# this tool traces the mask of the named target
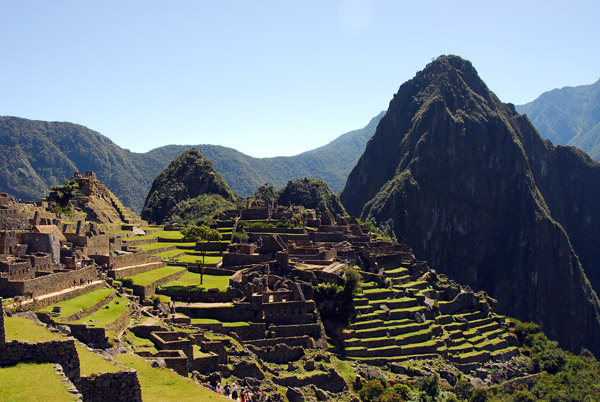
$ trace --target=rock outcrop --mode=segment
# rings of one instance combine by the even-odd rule
[[[410,244],[417,255],[428,260],[433,268],[476,289],[483,289],[500,302],[498,309],[500,313],[539,323],[548,336],[559,341],[562,347],[578,352],[584,346],[600,356],[600,304],[584,269],[598,290],[600,266],[598,260],[600,165],[572,147],[556,147],[541,138],[527,117],[519,115],[511,104],[504,104],[490,91],[469,62],[455,56],[444,56],[438,58],[400,88],[348,180],[340,198],[349,213],[374,222],[385,228],[401,242]]]
[[[152,223],[161,224],[168,221],[174,212],[182,209],[181,203],[200,196],[210,194],[217,194],[225,200],[232,201],[235,196],[227,184],[213,168],[211,161],[203,157],[202,153],[196,148],[190,148],[174,160],[155,178],[141,213],[142,217]]]

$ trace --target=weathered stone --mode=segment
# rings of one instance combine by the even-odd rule
[[[289,387],[286,392],[286,396],[289,401],[290,402],[304,402],[305,398],[303,393],[300,388],[293,387]]]

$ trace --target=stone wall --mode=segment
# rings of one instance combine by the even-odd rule
[[[165,331],[161,331],[157,332],[152,332],[150,335],[150,339],[158,350],[181,350],[189,359],[193,359],[193,351],[191,343],[189,339],[183,339],[179,338],[179,334],[177,332]]]
[[[160,279],[150,284],[145,286],[137,285],[132,286],[133,290],[133,294],[140,297],[141,299],[145,299],[151,295],[155,293],[156,288],[163,284],[178,280],[184,275],[186,271],[182,270],[183,271],[175,272]]]
[[[158,352],[153,356],[164,359],[166,367],[172,369],[179,374],[185,377],[189,376],[188,375],[189,367],[189,360],[182,350],[163,350]]]
[[[12,297],[18,295],[22,295],[31,293],[34,298],[50,293],[58,292],[73,286],[73,281],[79,284],[81,279],[85,279],[89,277],[96,278],[97,272],[95,267],[91,266],[82,269],[65,271],[39,277],[30,280],[22,281],[6,281],[4,278],[0,279],[0,294],[6,297]]]
[[[4,352],[0,354],[0,367],[13,366],[21,362],[52,363],[56,363],[61,365],[66,376],[71,379],[80,377],[80,363],[73,338],[65,340],[60,340],[34,343],[14,341],[6,342]]]
[[[273,363],[280,364],[299,360],[305,355],[304,348],[300,346],[289,346],[285,344],[278,344],[274,346],[262,347],[258,347],[250,345],[249,349],[257,355],[261,360]]]
[[[215,354],[211,354],[210,356],[205,356],[193,359],[189,364],[190,370],[195,370],[203,374],[211,373],[217,370],[219,366],[219,356]]]
[[[238,266],[258,264],[264,262],[269,261],[274,259],[272,255],[254,254],[243,254],[239,253],[223,252],[222,266],[226,267],[229,266]]]
[[[195,245],[194,250],[197,251],[213,251],[222,252],[226,250],[229,244],[228,243],[220,242],[200,242]]]
[[[312,375],[302,376],[273,377],[273,381],[277,384],[286,387],[300,387],[313,385],[321,389],[335,393],[343,391],[347,386],[343,378],[331,367],[328,372],[319,372]]]
[[[106,333],[105,328],[99,327],[89,327],[85,324],[68,324],[71,331],[71,335],[83,343],[87,345],[93,345],[94,348],[103,349],[110,347],[110,345]]]
[[[138,251],[138,252],[119,255],[100,255],[90,254],[90,258],[94,259],[99,265],[108,264],[106,265],[110,266],[114,263],[114,268],[119,268],[145,264],[153,262],[160,262],[161,258],[158,256],[153,256],[149,255],[146,251]]]
[[[308,236],[309,239],[314,242],[335,242],[333,243],[343,242],[346,238],[346,234],[339,232],[326,233],[316,232],[311,232]]]
[[[0,355],[4,354],[5,344],[6,339],[5,338],[4,316],[4,314],[3,300],[0,296],[0,351]]]
[[[159,261],[151,261],[156,259],[154,257],[147,262],[139,265],[130,266],[109,271],[108,276],[118,280],[122,278],[134,276],[139,274],[157,269],[168,265],[164,262],[160,261],[160,257],[157,257]]]
[[[473,293],[468,292],[459,294],[451,301],[445,302],[443,301],[438,303],[440,313],[444,315],[450,315],[460,311],[466,310],[470,310],[474,309],[478,307],[479,301],[477,297]]]
[[[235,333],[240,339],[245,340],[261,339],[265,337],[266,324],[262,323],[250,323],[250,326],[225,327],[228,333]]]
[[[229,302],[236,298],[242,298],[243,296],[242,292],[237,289],[229,289],[225,292],[207,292],[193,291],[175,288],[161,288],[156,291],[156,293],[166,295],[176,300],[195,302]]]
[[[107,295],[104,299],[97,303],[91,306],[84,308],[83,310],[68,316],[62,317],[61,316],[60,321],[65,322],[69,322],[76,321],[84,317],[97,311],[104,306],[108,304],[116,297],[116,293],[112,293]]]
[[[269,327],[269,331],[273,331],[276,337],[292,337],[304,335],[308,335],[316,339],[321,338],[321,324],[317,322],[312,324],[294,325],[285,325],[281,326],[273,325]]]
[[[128,323],[131,316],[131,313],[133,309],[133,304],[131,303],[127,310],[122,313],[117,319],[110,323],[106,325],[106,329],[114,332],[118,334],[126,328]]]
[[[52,261],[55,265],[60,262],[60,243],[58,235],[53,233],[42,233],[26,232],[19,234],[20,242],[28,245],[27,252],[29,254],[34,254],[37,252],[42,252],[50,254],[52,257]]]
[[[113,373],[109,373],[95,374],[89,377],[83,376],[73,381],[74,384],[83,397],[83,401],[90,402],[119,401],[137,401],[142,402],[142,396],[141,387],[138,379],[137,372],[133,371],[121,371]]]
[[[29,300],[22,304],[21,308],[26,311],[33,311],[41,309],[52,305],[65,300],[79,296],[104,287],[104,282],[100,281],[97,281],[91,284],[83,286],[78,286],[70,291],[66,293],[62,293],[54,295],[40,299]]]

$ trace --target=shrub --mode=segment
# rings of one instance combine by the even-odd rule
[[[469,402],[486,402],[488,399],[488,391],[483,388],[475,388],[472,393],[471,397],[469,398]]]
[[[459,378],[461,379],[458,379],[454,387],[454,391],[456,395],[462,399],[467,400],[471,397],[474,388],[472,384],[467,380],[463,378]]]
[[[433,375],[431,376],[427,376],[422,379],[419,385],[419,389],[425,393],[432,398],[434,398],[438,396],[440,392],[439,379],[437,375]]]
[[[366,382],[363,387],[359,392],[359,395],[362,401],[367,402],[377,402],[379,398],[383,393],[385,389],[382,383],[378,379],[374,379]]]
[[[378,402],[404,402],[405,398],[398,392],[392,389],[386,389],[381,395],[378,399]]]
[[[242,232],[236,232],[232,234],[232,243],[247,243],[249,239],[249,238],[248,234],[244,231],[240,231]]]
[[[131,278],[122,278],[121,280],[122,286],[127,287],[131,287],[133,284],[133,279]]]

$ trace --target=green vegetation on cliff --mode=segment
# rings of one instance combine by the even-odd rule
[[[155,178],[141,214],[142,218],[152,223],[160,224],[173,221],[181,223],[187,223],[193,221],[202,223],[206,221],[207,211],[213,211],[212,207],[227,208],[233,200],[235,196],[223,179],[213,168],[212,164],[208,159],[204,158],[198,149],[191,148],[174,160]],[[209,199],[201,196],[212,195],[220,196]]]
[[[288,182],[286,186],[280,190],[277,201],[281,205],[297,205],[320,211],[329,211],[335,216],[345,215],[346,213],[339,199],[322,180],[307,178],[302,179]]]
[[[383,112],[371,120],[364,128],[344,134],[323,147],[290,157],[256,158],[244,154],[234,149],[215,145],[168,145],[143,153],[136,153],[120,147],[104,136],[83,126],[70,123],[37,121],[7,116],[0,116],[0,191],[7,192],[25,200],[36,200],[46,195],[51,186],[62,184],[71,177],[74,171],[93,171],[122,202],[137,213],[141,211],[153,179],[174,159],[190,147],[199,148],[236,193],[242,196],[251,196],[263,183],[270,183],[277,188],[284,186],[287,181],[307,177],[315,177],[327,182],[336,193],[343,187],[349,172],[355,164],[382,117]]]
[[[556,89],[543,93],[536,99],[528,104],[516,106],[516,110],[520,113],[526,113],[542,136],[551,140],[554,144],[563,145],[573,145],[585,151],[594,159],[600,160],[600,80],[593,84]]]

